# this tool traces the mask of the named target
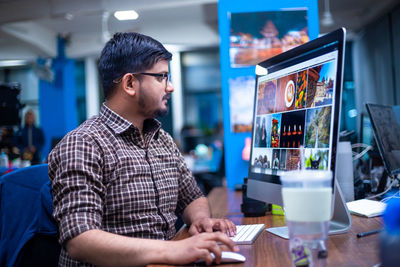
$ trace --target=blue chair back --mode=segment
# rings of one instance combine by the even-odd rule
[[[41,164],[19,169],[6,174],[0,177],[0,266],[20,266],[20,262],[23,261],[23,256],[26,247],[33,248],[28,244],[32,239],[36,241],[35,237],[39,235],[50,237],[57,241],[57,229],[56,224],[52,216],[52,208],[51,185],[48,176],[48,164]],[[55,246],[60,246],[56,242]],[[27,250],[27,255],[31,252]],[[58,247],[55,249],[59,251]]]

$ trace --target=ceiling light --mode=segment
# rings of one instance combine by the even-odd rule
[[[331,13],[325,11],[323,14],[323,16],[321,20],[321,24],[324,26],[332,26],[334,23],[334,21]]]
[[[29,61],[27,60],[0,60],[0,67],[10,67],[25,66],[29,64]]]
[[[102,39],[103,43],[105,43],[111,38],[111,34],[110,34],[108,26],[108,22],[110,14],[108,11],[104,11],[102,17]]]
[[[114,14],[115,17],[119,20],[135,20],[139,17],[138,13],[134,10],[126,10],[124,11],[116,11]]]
[[[332,26],[334,23],[333,17],[330,11],[330,9],[329,0],[325,0],[325,10],[322,17],[321,22],[322,25],[325,26]]]
[[[74,19],[74,15],[71,13],[66,13],[64,17],[65,17],[65,19],[70,21]]]

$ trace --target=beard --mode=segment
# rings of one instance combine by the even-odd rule
[[[169,111],[169,108],[168,103],[165,109],[159,109],[154,112],[154,117],[163,117],[167,115],[168,115]]]
[[[142,109],[143,113],[147,115],[147,117],[149,117],[153,118],[166,116],[169,112],[169,104],[167,101],[166,108],[159,108],[155,110],[151,110],[152,106],[148,104],[147,99],[149,99],[145,93],[143,93],[139,95],[139,99],[138,103],[139,105]],[[165,100],[169,101],[167,100],[170,98],[170,94],[166,94],[162,99],[162,101]]]

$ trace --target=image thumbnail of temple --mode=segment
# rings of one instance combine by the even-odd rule
[[[314,107],[329,104],[331,104],[333,96],[333,90],[334,82],[330,77],[328,80],[324,77],[320,81],[320,72],[322,68],[322,64],[313,68],[309,69],[308,76],[308,81],[307,96],[306,103],[307,107]]]
[[[314,101],[313,100],[315,106],[319,106],[327,104],[329,104],[332,102],[333,94],[333,83],[334,83],[332,79],[326,80],[325,81],[325,76],[321,82],[317,82],[316,87],[316,92],[315,96]]]

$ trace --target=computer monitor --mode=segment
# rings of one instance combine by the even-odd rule
[[[398,106],[392,106],[367,103],[366,105],[368,113],[370,117],[377,146],[380,154],[385,167],[386,172],[392,177],[400,172],[400,115],[395,115],[400,113]]]
[[[351,219],[342,198],[337,195],[340,191],[335,187],[336,181],[335,177],[337,145],[338,141],[344,55],[345,29],[342,28],[262,62],[256,66],[256,90],[254,104],[253,126],[251,152],[247,191],[248,197],[274,204],[282,205],[281,186],[279,176],[285,172],[301,168],[300,148],[304,147],[304,161],[307,169],[331,170],[334,178],[332,183],[334,198],[334,212],[340,212],[338,223],[331,222],[332,233],[341,233],[347,231],[351,224]]]

